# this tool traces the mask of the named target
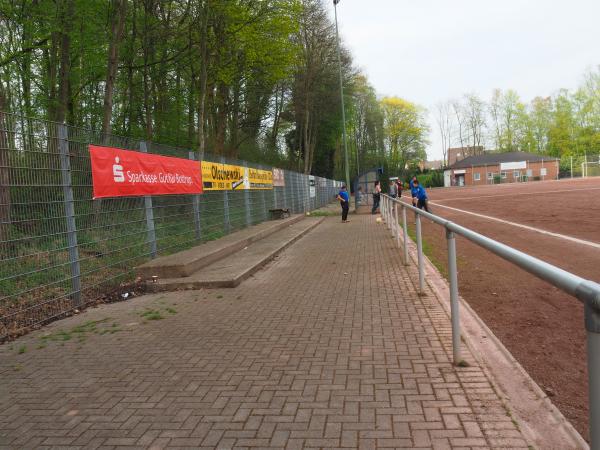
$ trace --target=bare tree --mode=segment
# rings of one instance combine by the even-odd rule
[[[451,147],[452,143],[451,143],[454,125],[452,117],[452,105],[450,101],[441,102],[436,105],[436,117],[435,117],[441,137],[441,141],[443,161],[443,166],[447,166],[447,157],[448,149]]]
[[[463,105],[461,104],[459,100],[453,100],[450,102],[456,119],[456,125],[458,130],[458,134],[460,145],[460,147],[465,147],[465,143],[467,142],[465,132],[466,134],[466,122]]]
[[[480,153],[483,148],[483,132],[486,124],[485,117],[485,103],[475,94],[467,94],[465,97],[464,111],[465,115],[465,120],[467,131],[469,138],[469,154],[474,155]]]

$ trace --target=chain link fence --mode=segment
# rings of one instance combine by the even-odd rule
[[[292,213],[302,213],[322,207],[333,200],[338,184],[332,180],[284,170],[285,185],[271,190],[208,191],[200,195],[180,195],[133,197],[92,200],[92,179],[88,144],[95,144],[183,158],[194,158],[194,153],[187,150],[92,131],[0,112],[0,342],[23,331],[68,314],[100,298],[123,284],[134,281],[134,268],[149,259],[179,251],[269,219],[269,209],[289,208]],[[270,170],[273,168],[206,154],[205,160]]]

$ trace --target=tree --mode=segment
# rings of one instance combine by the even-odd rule
[[[446,166],[448,161],[447,156],[448,149],[452,146],[452,140],[454,125],[452,118],[452,104],[449,100],[445,102],[441,102],[436,105],[436,114],[435,118],[441,138],[442,153],[443,159],[443,166]]]
[[[467,132],[469,139],[469,145],[471,150],[471,154],[476,154],[477,150],[483,147],[483,142],[484,130],[486,125],[485,112],[485,104],[476,94],[467,94],[464,98],[464,105],[463,109],[465,117],[465,121]]]
[[[429,130],[424,117],[424,110],[416,105],[398,97],[386,97],[381,100],[381,106],[383,111],[386,149],[391,170],[399,172],[407,165],[426,158],[425,147],[427,143],[427,134]]]

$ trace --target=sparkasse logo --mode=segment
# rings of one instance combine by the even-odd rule
[[[118,156],[116,157],[115,158],[115,163],[113,166],[113,177],[115,182],[120,183],[125,181],[125,178],[123,170],[123,166],[119,164],[120,160]]]

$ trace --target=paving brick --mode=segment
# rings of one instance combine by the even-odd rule
[[[385,227],[375,223],[373,216],[356,216],[349,225],[330,218],[278,257],[276,261],[235,289],[190,291],[145,296],[87,311],[83,314],[50,325],[42,334],[109,317],[123,328],[123,333],[90,335],[83,343],[50,344],[41,352],[28,352],[22,371],[5,370],[0,388],[0,446],[11,448],[77,447],[82,448],[173,448],[272,449],[469,448],[507,447],[527,449],[521,433],[508,418],[486,375],[466,346],[461,350],[469,368],[455,368],[451,363],[451,331],[449,319],[428,287],[425,296],[415,295],[416,268],[402,266],[401,255]],[[176,313],[142,325],[138,313],[146,308],[162,309],[175,304]],[[16,365],[19,356],[0,345],[0,369]],[[21,338],[19,344],[34,348],[39,332]]]

